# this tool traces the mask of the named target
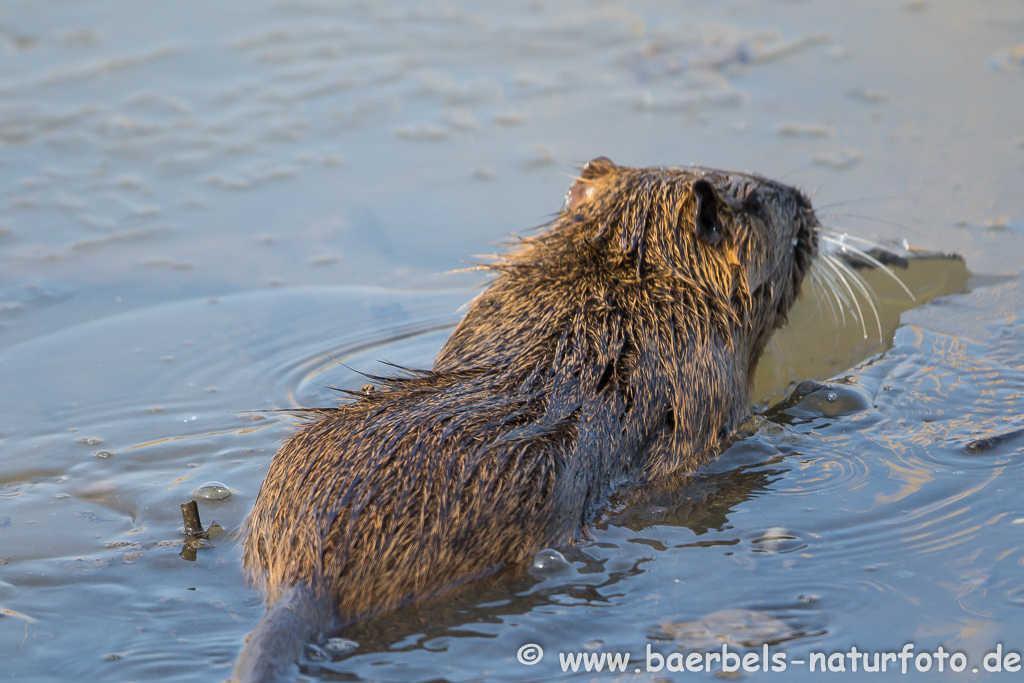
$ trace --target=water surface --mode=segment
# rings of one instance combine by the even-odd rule
[[[15,0],[0,10],[0,676],[16,680],[223,680],[263,606],[242,575],[236,532],[290,423],[274,409],[325,404],[387,361],[426,368],[482,281],[479,272],[454,273],[554,215],[579,163],[599,155],[633,165],[695,163],[757,171],[805,188],[828,225],[881,243],[965,257],[914,259],[900,274],[917,297],[914,303],[877,272],[864,272],[878,291],[879,319],[843,317],[810,288],[760,368],[757,391],[766,410],[708,466],[614,501],[583,546],[562,549],[568,565],[549,572],[519,567],[344,632],[359,648],[335,662],[305,661],[305,675],[361,680],[549,680],[563,677],[558,652],[690,653],[728,646],[755,653],[765,644],[795,660],[815,652],[956,650],[970,658],[964,679],[997,644],[1021,653],[1024,618],[1021,325],[1024,140],[1024,9],[1012,0],[824,2],[815,1],[467,3],[289,0],[241,3]],[[182,557],[180,504],[207,482],[223,482],[231,496],[199,504],[203,519],[225,529],[190,562]],[[547,651],[539,665],[521,665],[515,653],[530,642]],[[655,680],[672,674],[633,672],[621,680]],[[822,677],[794,665],[785,680]]]

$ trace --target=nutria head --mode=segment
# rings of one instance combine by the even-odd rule
[[[558,356],[556,348],[573,340],[593,348],[607,319],[617,319],[615,336],[626,351],[639,340],[621,339],[630,332],[686,342],[688,353],[698,354],[710,344],[728,349],[736,370],[750,385],[759,358],[773,330],[784,324],[816,250],[818,222],[809,201],[800,191],[757,175],[698,167],[641,168],[618,166],[603,156],[587,163],[568,191],[562,211],[541,236],[524,239],[519,250],[490,267],[501,275],[473,306],[489,320],[466,318],[440,355],[435,368],[506,365],[515,357],[515,367],[532,374]]]

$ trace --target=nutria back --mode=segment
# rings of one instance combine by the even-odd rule
[[[748,414],[755,366],[773,330],[784,322],[816,249],[817,220],[807,199],[795,189],[755,175],[694,167],[630,168],[599,158],[587,164],[568,192],[563,209],[542,234],[522,240],[514,252],[488,267],[498,275],[475,301],[438,356],[432,369],[377,379],[375,388],[335,407],[306,411],[307,422],[276,454],[245,527],[244,562],[271,605],[286,595],[288,619],[272,606],[239,661],[240,677],[273,677],[279,669],[259,663],[272,641],[294,628],[294,614],[331,613],[339,626],[437,592],[529,557],[539,549],[571,542],[614,489],[692,465],[700,453],[734,430]],[[302,639],[325,624],[322,620],[296,637]]]

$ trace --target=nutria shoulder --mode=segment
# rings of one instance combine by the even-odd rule
[[[273,679],[296,658],[302,642],[330,622],[341,625],[444,590],[573,539],[614,489],[690,465],[698,454],[735,429],[748,414],[755,366],[773,330],[784,322],[816,250],[817,220],[808,200],[795,189],[756,175],[694,167],[632,168],[600,158],[586,164],[566,195],[564,207],[547,228],[490,267],[497,275],[474,302],[430,369],[379,380],[373,389],[335,407],[315,410],[275,456],[244,529],[244,560],[255,582],[265,590],[270,609],[248,642],[235,672],[238,679]]]

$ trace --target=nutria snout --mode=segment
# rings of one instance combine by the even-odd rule
[[[379,379],[373,392],[351,393],[348,403],[305,412],[306,422],[276,454],[244,529],[244,557],[253,580],[265,590],[270,608],[248,641],[235,671],[240,680],[273,680],[296,659],[303,642],[331,623],[342,625],[452,587],[575,538],[612,491],[694,463],[697,455],[737,428],[748,415],[755,366],[773,330],[784,322],[816,250],[818,223],[809,201],[797,190],[756,175],[696,167],[632,168],[599,158],[586,164],[569,190],[562,210],[542,234],[523,239],[513,252],[489,267],[498,275],[476,299],[430,369]]]

